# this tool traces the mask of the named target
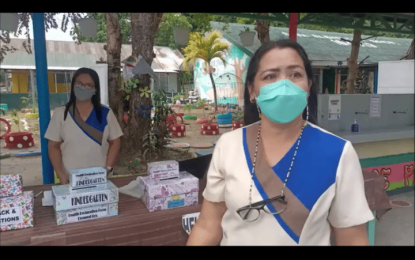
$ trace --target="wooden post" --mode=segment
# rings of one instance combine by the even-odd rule
[[[297,29],[298,13],[290,13],[289,31],[289,38],[295,41],[297,40]]]

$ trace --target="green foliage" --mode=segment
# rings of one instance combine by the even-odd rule
[[[244,18],[238,17],[237,19],[237,23],[240,24],[254,25],[256,24],[256,20],[248,18]]]
[[[172,102],[174,105],[176,101],[179,100],[186,98],[183,96],[185,95],[176,95],[172,97]]]
[[[244,111],[242,109],[238,109],[236,112],[232,113],[232,117],[233,121],[239,121],[237,122],[243,121],[244,117]]]
[[[155,110],[154,119],[152,122],[151,128],[147,135],[144,136],[143,141],[143,145],[144,151],[143,156],[144,160],[148,161],[154,158],[157,159],[158,157],[163,155],[166,149],[165,147],[168,143],[168,141],[171,137],[166,122],[168,115],[174,114],[174,111],[168,106],[167,101],[167,96],[165,90],[160,90],[154,94],[153,99]]]
[[[163,106],[167,104],[167,95],[165,91],[163,90],[159,90],[154,94],[153,99],[153,101],[155,108]]]
[[[159,31],[156,33],[155,44],[157,46],[166,46],[173,49],[180,49],[180,46],[175,42],[173,33],[176,27],[182,27],[192,29],[192,25],[189,22],[187,18],[183,15],[179,13],[165,13],[163,16],[163,20],[160,25]]]
[[[225,53],[230,49],[230,44],[226,43],[220,41],[222,37],[221,33],[218,31],[214,31],[207,37],[197,32],[190,34],[189,38],[189,42],[187,46],[183,51],[185,55],[185,58],[183,62],[183,69],[188,71],[189,62],[194,62],[198,58],[203,60],[210,65],[211,60],[215,58],[219,58],[226,66]]]
[[[202,106],[202,109],[204,114],[204,118],[206,118],[205,111],[205,104],[206,104],[208,103],[206,99],[199,99],[196,104],[199,106]]]
[[[132,158],[134,159],[123,161],[121,164],[121,166],[128,167],[130,169],[137,167],[140,163],[142,161],[138,158]]]
[[[132,78],[123,83],[121,89],[122,90],[126,93],[126,100],[129,100],[132,89],[136,89],[138,87],[139,81],[137,78]]]
[[[19,133],[20,131],[20,120],[18,112],[18,110],[14,109],[13,108],[10,112],[11,116],[14,117],[13,120],[13,122],[17,125]]]
[[[149,98],[151,95],[151,89],[150,91],[149,87],[145,86],[143,89],[143,87],[139,88],[140,93],[140,97],[142,97]]]
[[[6,79],[6,73],[2,70],[0,70],[0,83],[4,83]]]
[[[193,108],[193,104],[188,104],[184,106],[183,109],[184,111],[188,111],[189,116],[190,114],[190,113]]]

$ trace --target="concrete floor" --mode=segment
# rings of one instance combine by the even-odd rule
[[[411,207],[400,207],[394,206],[393,209],[388,212],[376,223],[375,242],[375,246],[414,246],[414,191],[412,191],[403,193],[390,196],[390,200],[400,200],[405,201],[411,203]]]

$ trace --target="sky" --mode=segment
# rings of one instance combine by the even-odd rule
[[[74,41],[69,33],[71,28],[73,27],[73,23],[69,20],[68,27],[65,33],[60,28],[64,13],[59,13],[55,18],[57,23],[59,27],[58,29],[49,29],[46,33],[46,40],[63,41]],[[32,40],[33,38],[33,28],[32,21],[30,21],[30,36]],[[25,33],[24,29],[21,36],[20,34],[18,38],[25,39],[26,37],[24,33]],[[16,38],[13,33],[10,38]]]

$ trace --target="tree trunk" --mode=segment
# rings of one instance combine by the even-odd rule
[[[414,52],[415,47],[414,44],[415,38],[414,38],[409,48],[407,55],[406,59],[405,57],[406,60],[415,59]]]
[[[361,31],[355,29],[354,32],[352,43],[351,52],[350,57],[348,61],[348,75],[346,89],[346,94],[353,94],[355,89],[355,82],[357,74],[359,67],[357,61],[359,53],[360,46],[361,40]]]
[[[215,112],[217,112],[218,111],[217,106],[217,93],[216,88],[213,77],[212,72],[213,71],[209,70],[209,75],[211,80],[214,93],[215,107]]]
[[[117,13],[105,13],[104,16],[106,24],[107,34],[107,44],[106,49],[107,53],[108,75],[108,91],[109,103],[110,107],[114,113],[123,131],[127,127],[123,119],[124,112],[123,110],[124,98],[123,93],[124,92],[120,91],[121,85],[121,73],[120,69],[121,63],[121,57],[122,37],[121,30]],[[126,141],[126,137],[121,138],[123,145]],[[124,148],[124,145],[120,146]]]
[[[266,20],[256,20],[256,26],[255,28],[258,34],[258,38],[262,44],[269,41],[270,39],[269,32],[270,22]],[[261,15],[268,15],[268,13],[258,13]]]
[[[156,32],[158,31],[159,25],[162,20],[163,13],[131,13],[131,26],[132,48],[132,54],[135,58],[141,55],[150,66],[153,60],[154,54],[153,49]],[[151,106],[151,97],[148,98],[144,97],[140,97],[140,93],[139,88],[150,87],[150,75],[145,75],[139,75],[138,79],[140,82],[138,88],[132,90],[130,96],[129,112],[130,112],[128,125],[124,134],[129,141],[128,150],[135,153],[142,154],[143,146],[142,148],[143,138],[150,130],[151,119],[143,118],[138,117],[138,111],[141,105],[147,106]]]

